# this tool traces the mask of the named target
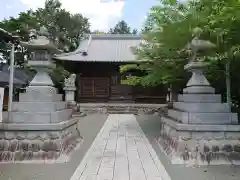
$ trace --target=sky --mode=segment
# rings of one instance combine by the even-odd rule
[[[133,28],[141,29],[143,23],[150,8],[154,5],[160,3],[156,0],[60,0],[62,4],[62,7],[66,9],[72,13],[80,13],[84,16],[89,18],[91,25],[91,30],[95,30],[108,31],[108,29],[114,26],[119,20],[124,20]],[[25,11],[29,9],[34,9],[45,6],[44,5],[45,0],[0,0],[0,20],[7,19],[11,16],[16,17],[20,12]]]

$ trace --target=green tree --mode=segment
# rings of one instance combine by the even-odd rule
[[[138,30],[134,28],[132,31],[132,34],[138,34]]]
[[[39,30],[40,26],[45,26],[48,30],[50,34],[50,38],[54,41],[58,48],[63,50],[72,51],[78,46],[79,41],[81,37],[84,33],[89,33],[90,23],[89,25],[88,19],[84,17],[80,14],[72,14],[61,7],[61,4],[59,0],[46,0],[44,8],[40,8],[35,11],[29,10],[26,12],[21,12],[17,18],[12,17],[6,21],[6,19],[0,22],[0,27],[12,33],[12,34],[20,36],[21,40],[28,41],[29,37],[29,30],[34,29]],[[18,46],[16,48],[16,52],[18,48],[18,52],[16,55],[17,64],[24,65],[24,55],[28,53],[26,49]],[[63,79],[58,77],[62,77],[61,73],[62,65],[57,62],[57,69],[55,69],[53,75],[53,79],[61,83]],[[9,57],[8,48],[6,44],[1,44],[0,49]]]
[[[113,27],[115,28],[110,28],[109,33],[112,34],[130,34],[132,33],[131,30],[130,26],[124,21],[122,21],[124,20],[120,21]]]
[[[182,53],[187,44],[192,38],[192,32],[193,28],[198,27],[202,28],[204,32],[201,38],[209,40],[217,45],[215,53],[210,56],[205,54],[201,58],[206,61],[210,62],[211,64],[206,70],[207,77],[212,83],[216,89],[222,93],[226,94],[225,75],[227,74],[228,79],[233,81],[231,85],[232,89],[232,95],[233,101],[239,104],[240,100],[239,92],[240,90],[239,86],[237,85],[238,75],[237,71],[240,67],[239,59],[238,55],[240,42],[239,29],[240,31],[240,11],[239,13],[240,1],[219,0],[207,1],[209,0],[189,1],[182,2],[174,0],[161,0],[159,5],[152,7],[148,16],[147,21],[142,31],[143,38],[146,42],[137,49],[137,58],[145,61],[143,62],[139,61],[137,68],[144,72],[141,76],[134,76],[128,77],[127,82],[130,83],[139,83],[145,85],[155,85],[161,83],[173,84],[177,89],[181,89],[185,84],[189,77],[189,74],[183,70],[183,66],[188,62],[188,55]],[[229,76],[229,72],[231,72],[231,76]],[[228,81],[228,87],[230,84]]]
[[[79,40],[79,38],[85,33],[89,33],[90,23],[89,25],[88,19],[84,17],[80,14],[72,14],[64,9],[61,8],[61,4],[59,0],[47,0],[45,3],[45,7],[43,8],[39,8],[36,12],[36,16],[39,23],[47,28],[51,36],[51,39],[57,43],[60,49],[64,49],[67,46],[71,52],[73,50],[78,46]]]
[[[103,31],[96,30],[91,33],[93,34],[105,34],[105,32]]]
[[[67,46],[69,50],[73,50],[77,47],[79,42],[79,38],[85,33],[89,33],[90,23],[89,25],[88,19],[84,17],[80,14],[72,14],[64,9],[61,8],[61,4],[59,0],[46,0],[44,8],[40,8],[35,11],[29,10],[26,12],[21,12],[17,18],[12,17],[8,20],[4,20],[0,23],[0,27],[14,34],[20,36],[22,40],[27,41],[29,37],[28,37],[30,29],[39,29],[40,26],[45,26],[48,30],[50,34],[50,38],[57,44],[59,49],[64,50]]]

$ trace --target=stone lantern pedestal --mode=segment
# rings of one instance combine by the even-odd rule
[[[76,106],[75,95],[76,87],[64,87],[65,95],[65,100],[67,103],[69,108],[74,108]]]
[[[71,103],[75,104],[75,95],[76,87],[64,87],[65,95],[65,101]]]
[[[10,162],[29,160],[55,160],[67,157],[69,153],[73,150],[76,145],[82,141],[77,123],[78,119],[72,118],[72,109],[67,109],[67,102],[62,101],[62,95],[57,93],[57,91],[48,73],[49,68],[54,66],[51,60],[52,54],[59,52],[47,37],[47,33],[45,28],[41,28],[39,34],[36,39],[32,39],[28,42],[22,42],[22,45],[32,52],[31,60],[28,61],[28,65],[34,68],[37,73],[26,89],[26,93],[20,94],[19,102],[13,102],[12,106],[12,110],[9,114],[8,122],[6,122],[1,126],[0,147],[0,161],[12,161]]]
[[[65,96],[65,100],[67,103],[69,108],[74,109],[72,110],[76,110],[76,106],[75,95],[76,88],[75,86],[76,76],[75,74],[71,74],[70,77],[65,79],[64,84],[65,88],[64,86]]]

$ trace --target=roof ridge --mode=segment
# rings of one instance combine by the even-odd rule
[[[85,48],[84,52],[87,53],[92,40],[92,35],[90,34],[88,38],[88,42]]]

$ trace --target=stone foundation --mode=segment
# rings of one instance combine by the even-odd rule
[[[65,122],[58,127],[53,124],[48,127],[43,127],[43,125],[30,125],[29,130],[24,130],[24,126],[20,125],[10,125],[4,130],[0,133],[0,162],[8,162],[34,160],[56,160],[63,156],[67,156],[82,140],[80,133],[77,126],[77,120],[71,120],[71,122]],[[22,130],[16,130],[20,128]]]
[[[233,164],[240,165],[240,125],[228,125],[230,126],[222,125],[208,125],[207,129],[205,125],[198,125],[180,124],[177,122],[166,117],[162,117],[161,134],[160,139],[159,137],[158,142],[161,148],[166,154],[170,159],[173,164],[205,165],[229,164]]]
[[[167,113],[167,105],[163,104],[112,104],[110,103],[106,104],[102,104],[98,103],[100,104],[78,104],[77,106],[80,111],[81,112],[85,114],[101,113],[102,114],[113,114],[115,113],[126,114],[145,115],[143,114],[156,115],[163,115]]]

